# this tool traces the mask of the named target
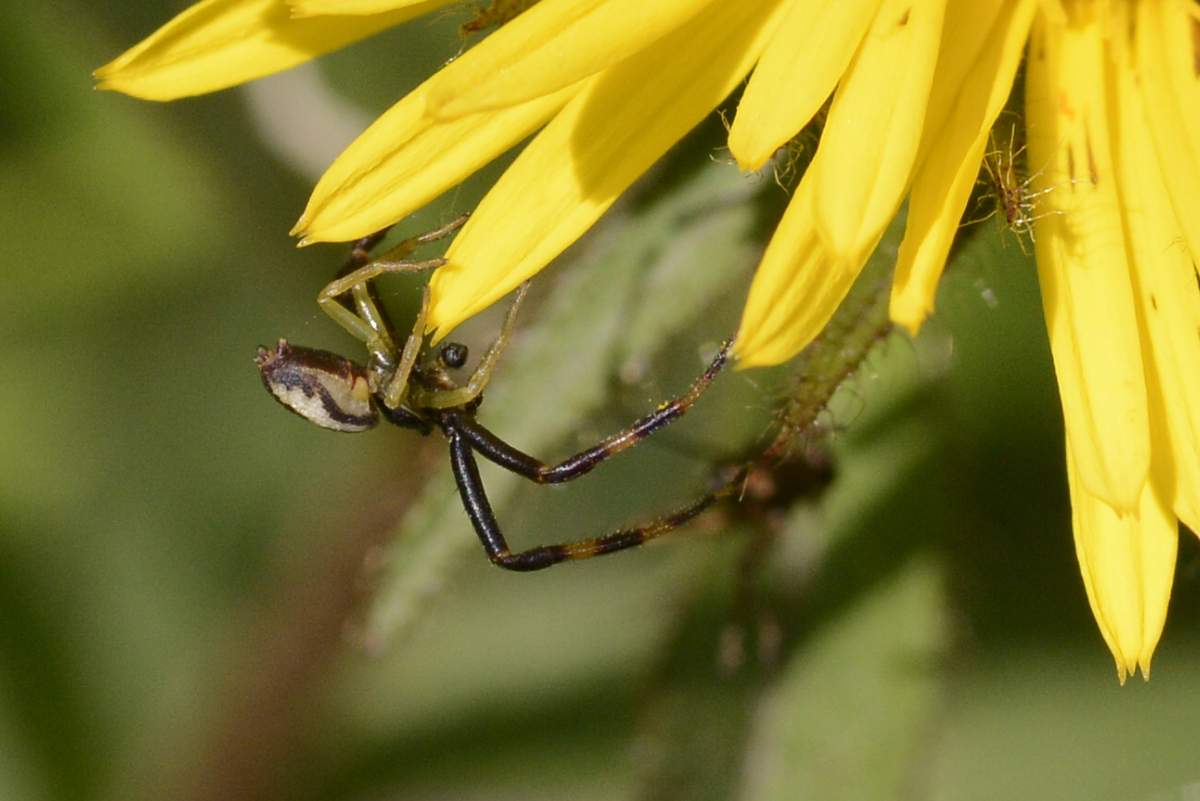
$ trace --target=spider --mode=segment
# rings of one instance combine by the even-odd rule
[[[365,366],[328,351],[293,346],[281,338],[273,349],[259,347],[255,360],[266,388],[285,408],[324,428],[344,432],[362,432],[375,426],[381,418],[424,435],[439,429],[448,442],[451,467],[463,506],[491,562],[513,571],[536,571],[567,560],[585,559],[634,547],[679,527],[731,492],[736,482],[727,481],[691,503],[645,524],[596,537],[511,552],[490,505],[477,466],[476,454],[538,484],[562,483],[586,474],[604,460],[627,449],[686,413],[727,363],[732,342],[727,339],[706,369],[684,394],[662,404],[630,426],[552,466],[507,443],[475,419],[485,387],[511,335],[518,310],[528,285],[519,287],[496,338],[465,382],[459,384],[449,374],[467,363],[467,347],[450,341],[431,356],[423,341],[430,293],[427,286],[412,329],[401,345],[374,294],[372,280],[385,273],[408,273],[434,269],[445,263],[445,259],[407,260],[417,247],[449,236],[466,221],[465,215],[440,228],[406,240],[374,260],[368,255],[386,234],[384,230],[355,242],[349,259],[337,276],[318,294],[318,304],[332,319],[366,345],[369,357]]]
[[[1016,147],[1015,124],[1011,128],[1007,147],[1002,146],[997,140],[994,132],[989,136],[989,149],[984,155],[982,166],[988,186],[992,194],[993,208],[984,216],[971,220],[966,224],[978,223],[1002,214],[1006,226],[1017,235],[1017,241],[1023,252],[1028,255],[1023,237],[1028,236],[1030,242],[1034,242],[1034,222],[1057,213],[1053,211],[1037,213],[1039,199],[1053,191],[1053,186],[1035,190],[1031,186],[1042,174],[1042,170],[1023,177],[1019,166],[1026,149],[1024,144]]]

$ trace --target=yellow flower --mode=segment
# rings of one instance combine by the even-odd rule
[[[540,128],[454,241],[432,282],[431,324],[441,336],[533,275],[580,236],[638,176],[742,83],[746,83],[729,135],[729,147],[742,169],[758,170],[833,96],[820,145],[765,253],[747,302],[736,346],[743,367],[779,363],[800,351],[827,322],[905,198],[910,206],[891,299],[892,318],[914,333],[933,308],[935,289],[995,123],[1027,52],[1026,126],[1040,200],[1035,227],[1039,274],[1064,411],[1076,546],[1090,602],[1122,679],[1139,667],[1146,674],[1165,619],[1180,519],[1196,531],[1200,520],[1200,303],[1195,274],[1200,248],[1200,12],[1187,0],[542,0],[423,83],[375,122],[324,174],[295,230],[306,242],[350,240],[398,221]],[[203,0],[97,74],[103,87],[160,100],[208,91],[266,75],[451,2],[446,0]]]

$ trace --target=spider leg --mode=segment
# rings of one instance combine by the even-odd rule
[[[459,229],[468,221],[470,214],[464,213],[443,226],[412,238],[412,240],[417,245],[425,244],[445,238]]]
[[[429,287],[425,286],[422,293],[421,305],[412,329],[405,342],[396,368],[383,389],[384,405],[390,409],[398,409],[408,386],[408,382],[423,345],[425,324],[427,317],[430,298]]]
[[[419,246],[445,238],[463,226],[469,218],[470,214],[463,214],[446,224],[436,229],[403,240],[384,252],[376,261],[397,262],[404,261]],[[377,244],[382,238],[385,229],[372,244]]]
[[[323,288],[318,296],[318,302],[328,314],[330,304],[342,306],[335,300],[340,296],[358,287],[383,274],[420,272],[436,268],[445,264],[443,257],[421,261],[393,261],[382,259],[374,260],[351,272],[332,281]]]
[[[959,227],[962,228],[981,223],[986,221],[997,215],[998,211],[994,205],[990,210],[986,212],[983,216],[974,218],[961,222]],[[986,198],[981,198],[981,200],[986,200]]]
[[[391,227],[383,229],[354,241],[352,245],[350,257],[335,277],[339,277],[361,266],[369,261],[371,250],[381,242]]]
[[[445,409],[467,405],[478,397],[486,387],[491,375],[510,339],[513,331],[520,306],[528,290],[529,282],[525,282],[520,285],[507,311],[499,333],[465,384],[460,388],[448,390],[440,390],[422,396],[419,402],[423,406],[436,409]]]
[[[373,299],[367,282],[376,276],[389,272],[412,272],[437,267],[444,263],[444,259],[435,259],[423,262],[370,263],[330,282],[319,294],[317,301],[321,309],[351,335],[365,343],[374,363],[389,363],[396,348],[388,331],[386,320]],[[351,309],[341,303],[338,297],[348,291],[352,292],[355,308]]]
[[[482,456],[498,465],[540,484],[562,483],[586,474],[606,459],[629,448],[685,414],[709,386],[727,362],[733,340],[727,340],[704,372],[684,394],[659,405],[655,411],[636,421],[630,426],[606,438],[599,443],[576,454],[555,465],[548,465],[508,444],[474,419],[470,413],[448,412],[443,414],[443,419]]]
[[[564,561],[590,558],[634,547],[673,531],[723,498],[733,494],[742,481],[740,475],[726,482],[687,505],[642,525],[620,529],[601,536],[545,546],[538,546],[514,553],[510,550],[489,503],[479,473],[471,443],[453,423],[445,428],[450,447],[452,469],[462,502],[476,532],[490,560],[498,566],[510,570],[524,572],[543,569]]]
[[[372,261],[330,282],[319,293],[317,301],[321,309],[351,335],[365,343],[372,356],[382,361],[395,349],[388,331],[386,319],[371,295],[369,281],[383,274],[420,272],[442,266],[446,262],[442,257],[421,261],[394,261],[378,260]],[[348,308],[340,302],[339,297],[347,292],[352,292],[355,310]]]
[[[387,325],[367,287],[369,282],[381,275],[391,273],[414,273],[437,268],[445,264],[445,259],[438,258],[421,261],[409,261],[405,258],[418,246],[444,238],[462,227],[470,215],[462,215],[438,229],[404,240],[374,260],[369,260],[369,251],[380,242],[386,233],[386,229],[356,241],[349,260],[333,281],[326,285],[318,295],[318,305],[338,324],[374,351],[388,343]],[[348,292],[352,293],[357,314],[339,302],[338,298]]]

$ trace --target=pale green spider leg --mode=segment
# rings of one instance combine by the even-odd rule
[[[353,336],[366,343],[373,356],[377,351],[384,352],[383,346],[390,343],[384,318],[370,296],[367,287],[367,282],[381,275],[391,273],[411,273],[429,270],[442,266],[446,262],[442,257],[418,262],[401,261],[395,262],[374,261],[326,285],[318,295],[317,301],[322,310]],[[338,298],[348,292],[352,293],[357,313],[342,304]]]
[[[421,304],[412,329],[406,340],[398,362],[393,373],[386,381],[382,394],[385,406],[392,409],[400,408],[409,388],[409,380],[424,343],[424,332],[430,298],[429,287],[423,287]]]
[[[491,375],[510,339],[514,329],[519,309],[528,291],[529,282],[524,282],[519,287],[507,311],[498,336],[492,343],[464,385],[456,388],[440,388],[436,390],[423,390],[418,388],[414,391],[420,395],[417,405],[427,408],[444,409],[466,405],[478,398],[489,382]]]
[[[463,215],[433,231],[402,241],[381,256],[333,280],[322,289],[317,298],[319,307],[346,331],[366,345],[371,358],[371,379],[373,392],[386,389],[387,398],[398,405],[420,346],[424,322],[423,317],[407,339],[399,365],[392,363],[396,350],[388,325],[370,293],[368,282],[383,274],[419,272],[437,268],[446,262],[441,258],[413,262],[405,259],[416,247],[448,236],[464,224],[469,216]],[[350,266],[367,258],[367,250],[383,236],[381,232],[358,242],[351,258]],[[349,308],[338,299],[348,292],[352,294],[354,309]]]
[[[387,326],[382,315],[369,296],[366,283],[379,276],[388,273],[409,273],[433,269],[444,264],[446,260],[439,258],[415,262],[405,259],[417,247],[446,237],[463,226],[469,215],[461,215],[440,228],[402,241],[377,258],[336,278],[324,287],[318,295],[318,304],[332,319],[375,352],[372,342],[387,336]],[[383,236],[381,232],[357,242],[350,264],[367,259],[366,251]],[[345,307],[337,298],[352,291],[358,314]]]

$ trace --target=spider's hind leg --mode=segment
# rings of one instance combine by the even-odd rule
[[[471,414],[450,413],[445,417],[479,454],[496,464],[540,484],[562,483],[585,475],[603,461],[635,445],[685,414],[708,388],[728,361],[733,342],[728,339],[700,377],[696,379],[686,392],[661,404],[652,412],[642,417],[626,428],[556,464],[548,464],[515,448],[477,422]]]
[[[451,424],[445,429],[450,446],[452,468],[460,496],[472,524],[491,561],[499,567],[520,572],[540,570],[562,562],[591,558],[635,547],[674,531],[722,499],[737,493],[745,474],[744,469],[688,504],[642,525],[620,529],[601,536],[536,547],[514,553],[510,550],[487,498],[470,442]]]

